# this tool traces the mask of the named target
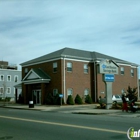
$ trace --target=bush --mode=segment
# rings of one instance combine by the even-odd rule
[[[54,96],[50,93],[46,96],[45,101],[45,103],[48,105],[60,105],[61,104],[61,100],[59,96],[59,94],[57,94]],[[64,101],[62,97],[62,104],[64,104]]]
[[[85,103],[92,104],[92,98],[88,95],[86,95],[85,102]]]
[[[12,97],[7,97],[6,96],[5,101],[8,101],[9,102],[11,98]]]
[[[74,103],[72,95],[69,95],[67,100],[67,104],[72,105],[74,105]]]
[[[56,105],[61,105],[61,97],[60,99],[59,94],[56,94],[56,96],[53,96],[53,104]],[[64,99],[62,97],[62,104],[64,104]]]
[[[47,95],[45,101],[47,105],[53,105],[53,97],[51,93],[50,93],[48,94]]]
[[[75,103],[80,104],[82,104],[83,103],[81,97],[77,94],[75,98]]]

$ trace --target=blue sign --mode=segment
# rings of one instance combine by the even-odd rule
[[[104,81],[107,82],[114,82],[115,80],[115,76],[112,74],[104,74]]]
[[[62,98],[63,98],[63,94],[59,94],[59,97]]]

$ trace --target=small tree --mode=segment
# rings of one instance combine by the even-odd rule
[[[72,105],[74,105],[74,103],[72,95],[69,95],[67,100],[67,104]]]
[[[91,104],[92,104],[92,98],[88,95],[86,95],[85,102]]]
[[[129,85],[127,91],[127,93],[128,91],[127,96],[131,102],[131,100],[133,100],[137,101],[138,98],[136,97],[138,96],[137,87],[131,88]]]
[[[75,103],[80,104],[82,104],[83,103],[81,97],[77,94],[75,98]]]

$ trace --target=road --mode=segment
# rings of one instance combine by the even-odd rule
[[[100,140],[117,140],[115,139],[124,140],[128,140],[126,133],[129,128],[133,126],[136,130],[140,130],[139,122],[140,118],[134,118],[124,117],[105,115],[88,115],[64,113],[55,111],[50,112],[42,111],[38,111],[11,109],[0,108],[0,140],[2,139],[21,140],[91,140],[95,139]]]

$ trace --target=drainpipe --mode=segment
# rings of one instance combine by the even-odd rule
[[[64,77],[63,82],[63,86],[64,90],[63,88],[64,96],[64,103],[66,103],[66,96],[65,89],[66,85],[65,76],[65,57],[66,57],[65,55],[63,59],[64,65],[63,64],[64,70],[63,68],[64,72],[63,70],[64,74],[63,79]]]
[[[96,62],[95,64],[96,61],[94,59],[94,83],[95,89],[94,87],[95,91],[94,89],[95,95],[95,103],[96,101]]]
[[[137,66],[137,85],[138,89],[137,87],[138,93],[138,101],[140,98],[139,87],[140,87],[139,82],[139,68]]]

